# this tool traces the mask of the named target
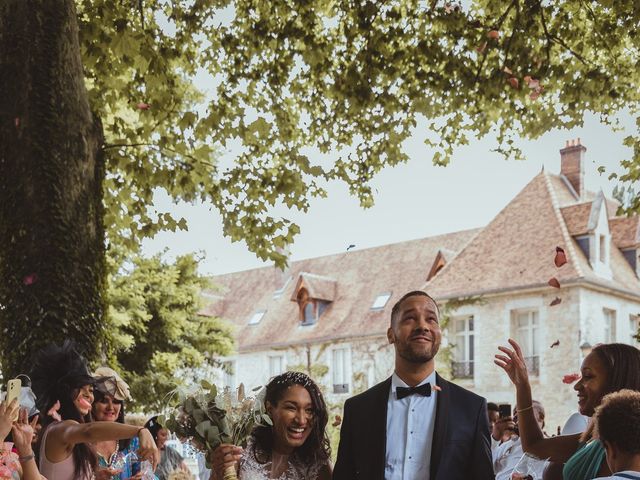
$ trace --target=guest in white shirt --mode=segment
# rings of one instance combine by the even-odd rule
[[[640,392],[632,390],[624,389],[604,396],[600,404],[596,409],[594,417],[595,429],[594,436],[598,437],[605,447],[607,463],[611,471],[615,472],[612,476],[602,477],[595,480],[614,479],[625,479],[640,480]]]
[[[496,480],[509,480],[514,469],[524,455],[520,439],[517,432],[517,413],[512,417],[507,417],[498,419],[493,426],[491,437],[491,445],[493,466]],[[544,429],[545,421],[544,423],[545,414],[544,409],[541,403],[534,400],[532,406],[536,420],[541,429]],[[541,479],[546,464],[546,460],[533,460],[531,466],[534,478]],[[505,435],[511,432],[508,439],[504,441]]]

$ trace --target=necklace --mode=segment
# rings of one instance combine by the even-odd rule
[[[109,468],[113,467],[117,459],[117,458],[119,451],[119,442],[117,439],[115,442],[115,449],[111,455],[109,457],[108,463],[106,458],[99,451],[98,454],[104,459],[107,464]]]

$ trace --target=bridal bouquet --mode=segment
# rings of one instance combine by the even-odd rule
[[[189,439],[195,448],[206,453],[207,468],[210,468],[210,453],[223,443],[245,446],[248,438],[254,427],[272,425],[271,419],[266,413],[264,398],[266,390],[263,386],[253,390],[254,394],[246,397],[242,383],[235,392],[227,388],[219,392],[215,385],[203,380],[199,386],[175,390],[171,398],[167,414],[158,418],[158,422],[176,433],[179,437]],[[235,469],[231,468],[225,471],[224,480],[237,480]]]

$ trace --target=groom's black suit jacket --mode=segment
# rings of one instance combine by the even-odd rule
[[[494,479],[491,455],[488,419],[485,399],[441,378],[437,373],[436,384],[442,389],[437,395],[436,415],[431,450],[430,480],[483,480]],[[385,468],[387,407],[391,385],[391,377],[383,382],[360,394],[347,400],[345,404],[337,460],[333,475],[333,480],[383,480]]]

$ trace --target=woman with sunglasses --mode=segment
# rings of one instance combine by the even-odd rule
[[[94,392],[94,402],[92,406],[92,420],[97,421],[125,423],[125,400],[131,400],[129,386],[120,376],[117,372],[107,367],[100,367],[93,373],[96,381]],[[96,480],[137,480],[142,478],[142,472],[138,470],[139,463],[132,461],[132,452],[136,452],[140,446],[138,438],[134,437],[130,439],[116,440],[106,440],[97,442],[95,446],[98,459],[98,468],[96,472]]]

